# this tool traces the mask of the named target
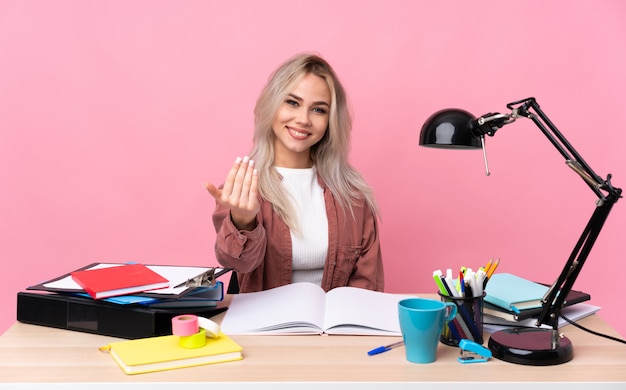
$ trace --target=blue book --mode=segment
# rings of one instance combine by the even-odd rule
[[[153,299],[152,301],[140,302],[142,305],[152,308],[160,308],[164,309],[175,308],[187,308],[216,307],[218,302],[224,300],[224,289],[222,281],[216,281],[214,285],[209,287],[197,287],[193,288],[185,295],[179,298],[163,299]]]
[[[224,300],[224,290],[222,281],[216,281],[214,285],[209,287],[198,287],[190,288],[186,294],[179,298],[159,298],[137,295],[127,295],[117,296],[101,299],[104,301],[121,305],[132,304],[138,304],[153,308],[161,308],[165,309],[174,308],[196,308],[217,307],[217,302]],[[83,293],[79,293],[75,295],[90,299],[90,295]]]
[[[518,313],[524,310],[537,308],[541,308],[541,300],[549,289],[549,287],[523,278],[509,273],[498,273],[492,275],[487,284],[485,290],[486,294],[484,300],[493,305]]]

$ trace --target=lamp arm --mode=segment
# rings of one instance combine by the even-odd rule
[[[607,196],[605,201],[599,202],[583,232],[555,283],[551,286],[542,299],[542,310],[536,321],[537,326],[544,324],[549,324],[555,331],[558,327],[558,319],[568,294],[572,290],[574,283],[578,276],[610,212],[618,197],[614,193]]]
[[[602,189],[610,190],[606,187],[605,181],[599,175],[595,173],[582,157],[555,126],[541,109],[539,105],[534,98],[529,98],[524,100],[510,103],[506,106],[513,111],[513,116],[522,116],[531,119],[542,132],[565,159],[566,163],[585,180],[597,197],[604,200],[604,195]]]
[[[567,165],[575,171],[588,185],[598,198],[596,208],[558,278],[543,297],[542,302],[542,310],[537,319],[537,326],[544,324],[550,325],[556,333],[558,326],[558,319],[566,299],[574,284],[613,206],[621,196],[622,189],[613,187],[611,183],[611,174],[604,180],[596,174],[544,113],[534,98],[530,98],[510,103],[506,107],[512,110],[510,118],[525,117],[531,119],[566,160]]]

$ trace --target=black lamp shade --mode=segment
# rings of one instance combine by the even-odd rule
[[[459,109],[444,109],[435,113],[428,118],[423,125],[420,134],[419,146],[442,148],[465,149],[481,148],[480,138],[475,136],[471,130],[473,121],[475,121],[475,117],[467,111]]]

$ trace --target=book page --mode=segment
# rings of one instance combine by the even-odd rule
[[[249,293],[242,293],[234,295],[227,311],[221,324],[222,331],[227,334],[237,334],[241,335],[248,334],[271,333],[281,334],[292,333],[322,333],[325,294],[322,288],[312,283],[294,283],[272,289]]]
[[[398,301],[413,296],[387,293],[352,287],[338,287],[326,293],[326,307],[325,330],[328,334],[383,335],[397,336],[401,335],[398,316]]]

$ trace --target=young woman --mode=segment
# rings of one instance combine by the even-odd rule
[[[372,192],[362,177],[347,161],[350,144],[351,118],[348,110],[346,94],[334,71],[324,59],[314,54],[300,54],[282,64],[272,75],[258,98],[255,109],[254,145],[249,157],[237,158],[220,189],[212,184],[204,184],[217,203],[212,219],[217,232],[215,248],[217,259],[222,266],[232,268],[236,273],[240,292],[260,291],[295,282],[310,282],[318,284],[326,291],[339,286],[351,286],[380,291],[384,289],[384,276],[378,229],[378,212]]]

